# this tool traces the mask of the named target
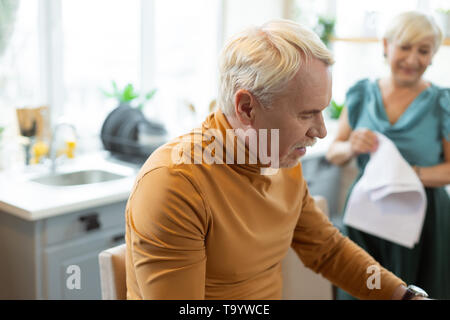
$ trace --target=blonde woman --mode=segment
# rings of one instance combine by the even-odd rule
[[[341,165],[356,157],[360,173],[350,190],[349,195],[355,183],[359,180],[369,159],[369,154],[377,149],[377,139],[374,132],[381,132],[393,141],[402,155],[414,169],[425,187],[428,203],[424,225],[420,241],[412,250],[349,227],[344,227],[344,231],[350,238],[367,251],[384,266],[408,283],[413,283],[427,290],[431,297],[450,300],[450,200],[444,186],[450,183],[450,89],[440,88],[422,77],[432,60],[442,41],[442,33],[431,17],[417,12],[406,12],[396,17],[388,28],[384,38],[384,54],[391,71],[390,76],[373,81],[365,79],[358,82],[347,91],[346,106],[340,119],[338,134],[327,154],[327,159],[337,165]],[[351,298],[346,292],[338,291],[338,299]]]

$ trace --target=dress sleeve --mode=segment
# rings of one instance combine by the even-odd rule
[[[139,181],[130,198],[130,203],[127,209],[127,224],[130,230],[130,237],[128,246],[131,250],[131,266],[126,266],[134,269],[139,290],[143,299],[159,300],[172,299],[204,299],[206,263],[205,242],[207,223],[205,206],[201,194],[191,181],[182,174],[167,168],[157,168],[145,174]]]
[[[441,137],[447,139],[445,140],[450,141],[450,88],[446,88],[441,90],[441,94],[439,100],[440,111],[441,121],[442,119],[441,126]]]
[[[369,81],[368,79],[364,79],[359,81],[355,84],[347,91],[346,96],[345,104],[347,111],[349,123],[352,129],[356,128],[357,121],[363,106],[364,100],[364,95]]]
[[[305,184],[306,191],[303,200],[303,207],[294,234],[292,246],[305,266],[322,275],[336,285],[359,299],[390,299],[398,286],[405,283],[389,271],[381,266],[370,255],[348,238],[343,236],[332,224],[327,217],[316,205],[314,200],[310,195]],[[369,277],[374,275],[378,271],[380,282],[379,288],[374,288],[367,284],[373,280]]]

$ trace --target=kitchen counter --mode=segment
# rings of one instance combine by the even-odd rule
[[[87,156],[82,156],[69,160],[57,168],[57,173],[62,173],[95,169],[108,171],[126,177],[115,180],[89,184],[69,186],[53,186],[41,184],[29,180],[50,173],[49,166],[43,165],[28,166],[21,170],[13,170],[0,172],[0,210],[17,216],[26,220],[33,221],[89,208],[123,201],[128,198],[137,174],[137,168],[107,160],[107,152],[100,152]]]

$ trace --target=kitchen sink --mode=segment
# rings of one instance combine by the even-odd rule
[[[38,183],[46,185],[57,186],[69,186],[89,184],[111,181],[121,179],[126,177],[126,176],[102,170],[96,170],[86,170],[67,173],[61,173],[51,174],[39,177],[31,180]]]

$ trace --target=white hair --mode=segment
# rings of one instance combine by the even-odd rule
[[[219,59],[219,67],[220,77],[219,82],[218,105],[225,114],[230,116],[234,114],[234,101],[235,93],[240,89],[245,89],[252,93],[263,106],[269,107],[276,95],[282,92],[286,85],[295,75],[301,66],[312,58],[316,58],[331,66],[334,61],[331,53],[316,34],[307,28],[292,21],[279,19],[270,21],[258,27],[250,27],[229,39],[223,49]]]
[[[388,26],[383,37],[390,43],[397,42],[401,45],[408,44],[414,44],[430,36],[434,39],[433,53],[437,52],[443,40],[443,35],[441,30],[432,16],[415,11],[410,11],[399,14],[395,17]]]

